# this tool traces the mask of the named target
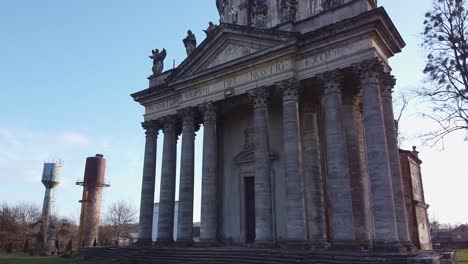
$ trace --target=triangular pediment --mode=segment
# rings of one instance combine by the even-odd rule
[[[176,74],[172,76],[172,79],[179,79],[225,67],[242,60],[253,58],[262,53],[276,47],[281,46],[295,39],[295,35],[293,33],[275,30],[265,30],[251,29],[242,26],[223,24],[197,47],[193,53],[177,67]]]

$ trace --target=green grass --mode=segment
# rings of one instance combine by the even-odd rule
[[[30,256],[26,254],[8,254],[0,253],[0,263],[3,264],[77,264],[81,263],[78,258],[63,258],[56,256],[47,257],[35,256]],[[97,263],[85,262],[87,264],[95,264]]]
[[[63,258],[55,256],[50,257],[30,256],[26,254],[0,254],[0,263],[5,264],[70,264],[79,263],[77,259],[67,258]]]
[[[457,253],[457,259],[459,264],[468,264],[468,249],[463,249],[465,250],[458,250]]]

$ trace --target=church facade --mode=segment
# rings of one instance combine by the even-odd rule
[[[408,219],[392,105],[392,93],[395,83],[388,60],[403,49],[405,43],[384,9],[373,0],[217,0],[221,21],[220,25],[209,24],[206,38],[198,47],[192,31],[184,41],[188,56],[176,69],[162,71],[166,51],[153,50],[154,65],[148,88],[131,96],[145,108],[143,127],[146,132],[146,139],[140,215],[139,241],[143,244],[152,244],[153,209],[156,163],[157,136],[164,132],[159,207],[156,244],[193,245],[193,233],[195,134],[203,124],[202,192],[200,244],[205,246],[228,245],[251,245],[261,247],[283,246],[296,248],[401,251],[413,250],[418,244],[411,241],[410,231],[415,224]],[[177,143],[181,139],[181,154],[178,214],[174,214],[175,203]],[[173,230],[176,218],[178,223],[176,237]]]

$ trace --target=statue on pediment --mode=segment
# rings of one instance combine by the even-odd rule
[[[322,7],[323,11],[325,11],[333,9],[338,7],[343,4],[343,0],[322,0]]]
[[[298,3],[297,0],[281,0],[281,6],[282,18],[282,22],[293,21],[295,20],[296,13],[297,11],[297,7]]]
[[[205,30],[203,31],[205,32],[207,36],[211,35],[211,33],[212,33],[216,30],[217,26],[217,25],[214,24],[214,23],[210,21],[209,24],[208,28]]]
[[[165,49],[163,49],[160,53],[158,49],[154,49],[156,50],[152,50],[152,55],[149,56],[149,58],[153,60],[153,65],[152,69],[153,75],[151,76],[157,76],[161,74],[163,70],[164,66],[163,62],[167,55],[167,53]]]
[[[189,55],[196,49],[197,43],[195,35],[193,34],[191,30],[188,30],[187,35],[187,37],[183,39],[183,43],[184,43],[186,49],[187,55]]]

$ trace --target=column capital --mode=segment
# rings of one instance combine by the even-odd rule
[[[391,98],[392,96],[393,90],[396,84],[396,77],[387,72],[384,73],[382,73],[380,77],[380,82],[382,86],[382,97],[384,97]]]
[[[203,121],[204,123],[212,121],[210,122],[212,122],[216,121],[217,113],[217,109],[213,102],[209,101],[211,102],[206,102],[199,106],[200,111],[203,113]]]
[[[321,84],[323,86],[325,95],[335,94],[337,93],[341,93],[341,83],[343,79],[343,75],[342,75],[341,71],[337,70],[333,71],[331,71],[323,73],[318,75],[317,78]]]
[[[282,93],[284,102],[293,101],[297,101],[302,89],[302,85],[296,78],[292,78],[287,80],[280,82],[276,84],[280,89]]]
[[[166,116],[161,118],[160,121],[162,125],[163,132],[166,133],[174,131],[177,135],[178,129],[178,121],[179,121],[176,115],[172,115],[170,116]]]
[[[268,104],[268,100],[270,95],[268,88],[264,86],[248,91],[248,96],[251,101],[252,102],[255,109],[260,108],[266,108]]]
[[[192,107],[188,107],[178,111],[178,115],[180,118],[182,122],[182,125],[183,127],[188,126],[194,127],[195,125],[196,109]]]
[[[354,71],[358,74],[361,82],[361,84],[379,83],[380,76],[384,73],[384,65],[379,59],[375,58],[373,59],[367,60],[353,66]]]
[[[158,121],[154,120],[149,120],[151,121],[146,121],[141,123],[141,124],[144,130],[145,128],[145,133],[147,137],[157,137],[159,133],[160,125]]]

